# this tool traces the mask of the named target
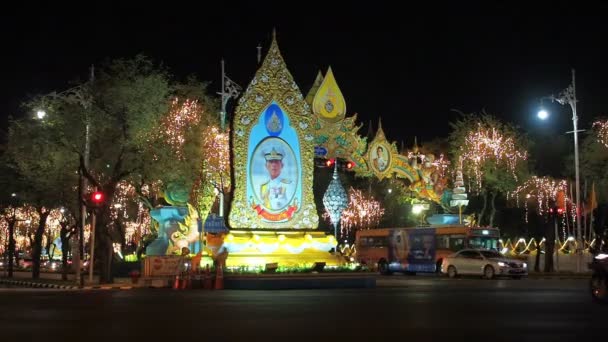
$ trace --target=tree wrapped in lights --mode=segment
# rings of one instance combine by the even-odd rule
[[[64,162],[64,173],[73,175],[78,169],[90,183],[105,194],[106,200],[100,208],[97,217],[96,239],[100,278],[101,282],[112,282],[111,261],[116,234],[108,230],[114,215],[110,207],[119,182],[126,180],[133,184],[144,185],[159,181],[165,185],[178,181],[190,187],[198,175],[202,158],[200,146],[202,127],[216,116],[203,114],[216,112],[208,109],[214,102],[205,94],[206,85],[191,79],[184,83],[175,82],[167,69],[140,55],[132,59],[122,59],[114,60],[102,66],[95,75],[94,81],[77,84],[79,98],[86,99],[86,106],[81,105],[74,96],[74,92],[53,93],[36,98],[27,106],[34,111],[45,108],[48,120],[38,129],[32,129],[40,139],[46,140],[40,145],[54,148],[46,154],[38,153],[33,155],[65,155],[77,163],[76,168]],[[90,147],[90,159],[87,166],[84,157],[84,146]],[[27,120],[12,126],[16,128]],[[22,147],[27,144],[17,144]]]
[[[384,214],[384,209],[379,201],[377,201],[372,197],[365,196],[361,190],[358,190],[351,187],[349,190],[349,199],[348,206],[341,212],[341,234],[345,235],[352,230],[374,228],[378,226]],[[323,216],[325,219],[329,218],[329,213],[326,211]]]
[[[458,162],[459,167],[468,181],[468,188],[482,197],[484,205],[479,214],[479,223],[484,224],[485,215],[487,207],[488,197],[490,197],[490,212],[486,220],[487,224],[492,225],[496,211],[495,202],[497,194],[505,194],[514,189],[519,181],[527,175],[527,142],[526,137],[511,125],[503,123],[483,112],[481,116],[465,115],[459,120],[451,124],[453,130],[449,138],[452,159]]]
[[[601,143],[604,147],[608,148],[608,120],[598,120],[594,122],[592,126],[595,132],[597,142]]]
[[[185,157],[184,149],[188,132],[192,127],[196,127],[201,120],[203,111],[197,100],[185,99],[183,100],[178,97],[174,97],[167,115],[162,118],[160,122],[160,131],[162,140],[171,147],[178,159],[183,160]]]
[[[195,199],[201,220],[204,222],[207,217],[218,194],[222,197],[231,187],[230,178],[231,169],[230,162],[229,137],[229,131],[223,132],[215,124],[207,127],[203,130],[202,154],[205,156],[202,160],[202,165],[199,178],[196,182],[193,190]],[[222,211],[220,216],[225,216]]]
[[[515,199],[518,206],[523,202],[526,210],[526,221],[527,223],[528,206],[528,202],[534,201],[536,210],[542,215],[555,205],[558,200],[558,195],[563,195],[565,203],[569,202],[569,198],[566,196],[568,188],[566,180],[555,180],[550,177],[541,177],[533,176],[519,186],[513,191],[508,194],[507,198]]]
[[[541,177],[533,176],[510,193],[507,197],[514,198],[518,206],[523,200],[525,208],[525,221],[528,223],[529,202],[531,202],[537,213],[544,218],[544,223],[534,224],[530,231],[535,238],[537,251],[534,269],[539,272],[540,258],[540,243],[541,239],[546,238],[545,251],[545,271],[550,273],[553,269],[553,255],[558,224],[557,218],[567,207],[567,203],[571,202],[567,196],[568,185],[566,180],[555,180],[549,177]],[[576,207],[570,203],[573,211],[575,212]]]

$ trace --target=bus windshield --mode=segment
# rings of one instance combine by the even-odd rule
[[[498,250],[498,238],[488,237],[475,236],[469,238],[469,248],[483,249]]]

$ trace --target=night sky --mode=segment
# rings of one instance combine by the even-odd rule
[[[101,64],[106,58],[129,57],[141,52],[166,65],[178,78],[193,73],[203,80],[212,81],[212,91],[219,91],[220,59],[225,58],[228,76],[245,88],[256,71],[256,46],[260,43],[266,53],[274,26],[277,31],[278,43],[289,69],[305,96],[318,72],[331,66],[346,99],[348,114],[358,113],[365,135],[371,119],[375,128],[380,117],[388,139],[411,146],[415,135],[422,142],[449,134],[449,122],[459,116],[450,109],[472,112],[482,110],[521,126],[529,134],[562,134],[572,126],[570,108],[555,104],[547,106],[555,116],[541,124],[535,117],[540,96],[558,92],[569,85],[572,67],[576,68],[581,128],[588,128],[591,119],[608,113],[608,5],[592,4],[585,8],[566,2],[547,2],[545,6],[506,1],[501,5],[448,5],[438,2],[424,8],[405,1],[398,7],[377,2],[353,2],[336,5],[308,2],[232,3],[222,8],[207,2],[197,5],[166,2],[127,5],[105,1],[96,7],[33,5],[1,11],[0,22],[2,45],[0,112],[6,128],[6,117],[24,115],[18,105],[31,94],[66,89],[71,80],[86,77],[90,64]]]

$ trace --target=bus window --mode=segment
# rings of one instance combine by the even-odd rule
[[[450,248],[449,244],[450,240],[449,236],[437,236],[436,244],[438,249],[448,249]]]
[[[449,241],[449,249],[454,251],[458,251],[464,248],[465,246],[465,236],[461,235],[451,235]]]
[[[486,237],[481,237],[478,236],[474,237],[470,237],[468,242],[469,246],[469,248],[488,249],[493,250],[498,250],[498,239],[494,238]]]
[[[369,248],[378,247],[388,247],[388,244],[387,237],[361,237],[360,240],[361,247],[371,247]]]

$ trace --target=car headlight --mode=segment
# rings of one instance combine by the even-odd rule
[[[502,262],[498,262],[498,265],[501,267],[505,267],[508,265],[506,263]]]
[[[602,260],[608,258],[608,254],[598,254],[595,258],[595,259],[600,260]]]

